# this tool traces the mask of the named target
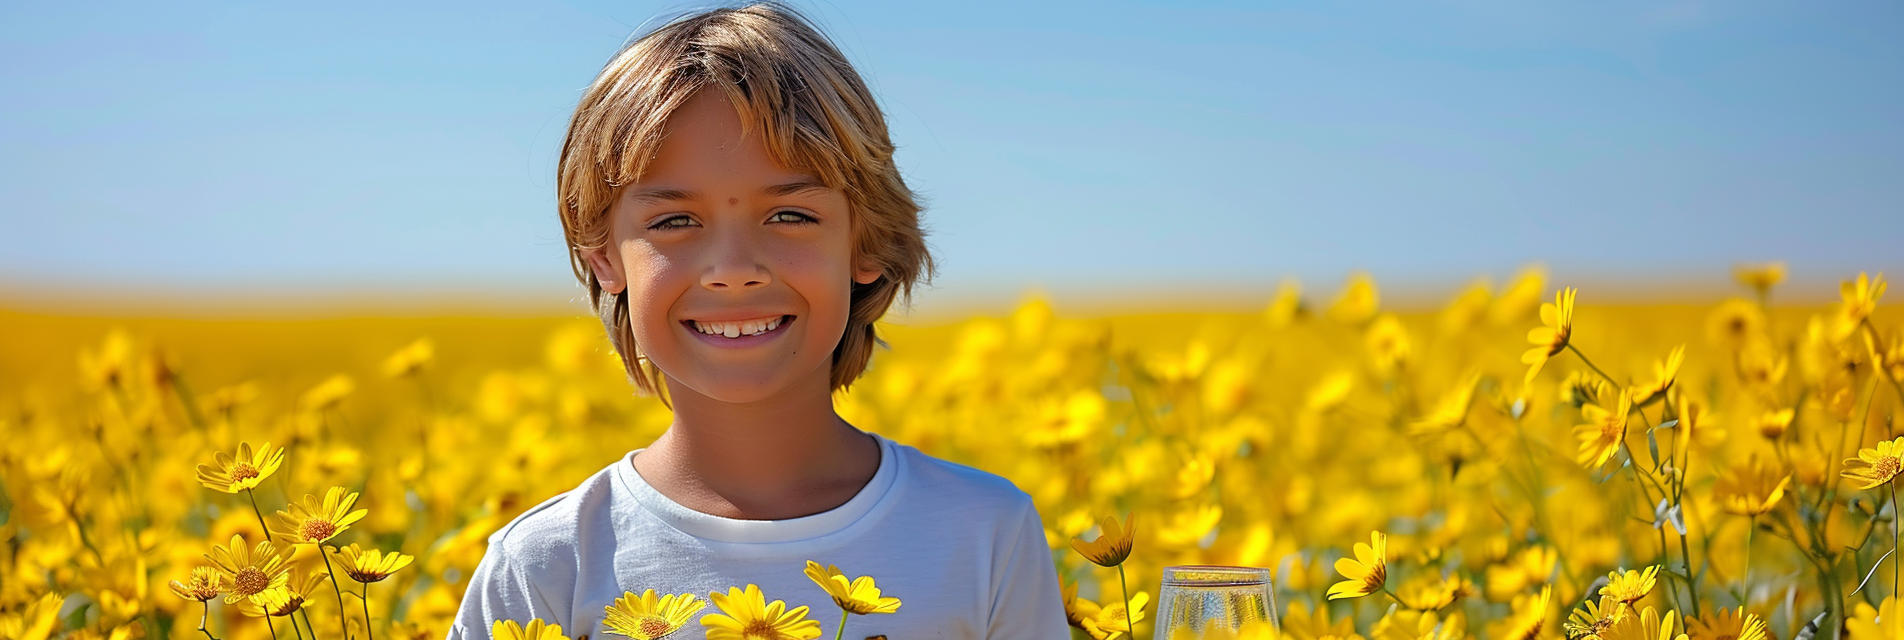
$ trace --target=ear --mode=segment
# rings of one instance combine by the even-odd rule
[[[871,284],[880,278],[883,274],[883,270],[875,268],[867,268],[866,265],[861,265],[860,268],[856,269],[853,278],[854,282],[862,285]]]
[[[582,256],[595,276],[601,289],[611,295],[618,295],[625,289],[627,282],[618,257],[606,247],[582,250]]]

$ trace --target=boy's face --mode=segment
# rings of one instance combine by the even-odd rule
[[[670,116],[666,138],[641,181],[626,186],[610,207],[610,244],[586,256],[603,289],[613,295],[628,289],[632,330],[641,351],[670,379],[672,394],[681,395],[681,386],[717,401],[741,404],[769,399],[819,377],[824,389],[831,373],[831,356],[846,327],[852,282],[871,283],[881,274],[852,265],[852,228],[848,200],[813,177],[780,166],[770,156],[758,133],[744,137],[738,115],[717,89],[701,90]]]

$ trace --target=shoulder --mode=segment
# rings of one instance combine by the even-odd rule
[[[936,458],[909,446],[894,442],[893,446],[898,456],[903,460],[909,491],[922,493],[923,502],[941,507],[950,506],[982,511],[1009,517],[1036,516],[1031,497],[1009,480],[1001,476],[965,465]]]
[[[584,526],[599,514],[606,514],[612,504],[613,464],[584,480],[577,488],[553,496],[520,514],[489,536],[489,554],[521,569],[546,569],[556,566],[574,566]]]

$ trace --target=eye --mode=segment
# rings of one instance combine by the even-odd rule
[[[650,224],[646,229],[653,230],[663,230],[698,226],[692,218],[686,215],[680,214],[676,214],[665,217]]]
[[[767,221],[777,223],[787,223],[800,224],[817,223],[818,219],[810,215],[794,210],[783,210],[774,213]]]

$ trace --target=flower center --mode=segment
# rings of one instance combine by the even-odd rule
[[[1386,581],[1386,566],[1383,564],[1374,567],[1364,576],[1363,580],[1366,588],[1372,592],[1376,590],[1380,590]]]
[[[254,595],[264,590],[269,584],[269,579],[263,571],[253,567],[247,567],[234,574],[232,593],[242,596]]]
[[[1874,472],[1876,476],[1887,481],[1896,476],[1900,471],[1900,460],[1896,457],[1885,456],[1881,458],[1874,466]]]
[[[299,610],[304,601],[303,596],[292,594],[277,606],[276,610],[272,612],[273,615],[282,616],[287,616]]]
[[[230,471],[230,479],[235,482],[259,477],[259,470],[250,464],[245,462],[239,462],[234,465]]]
[[[314,518],[304,522],[300,529],[300,534],[306,542],[323,542],[336,534],[337,528],[333,523],[325,519]]]
[[[764,620],[750,621],[742,630],[742,638],[748,639],[779,640],[781,635],[771,622]]]
[[[217,584],[214,577],[210,577],[195,571],[186,587],[186,591],[190,593],[193,599],[200,601],[210,600],[218,596]]]
[[[672,625],[666,620],[656,616],[650,615],[642,617],[637,623],[638,630],[648,638],[658,638],[672,631]]]

